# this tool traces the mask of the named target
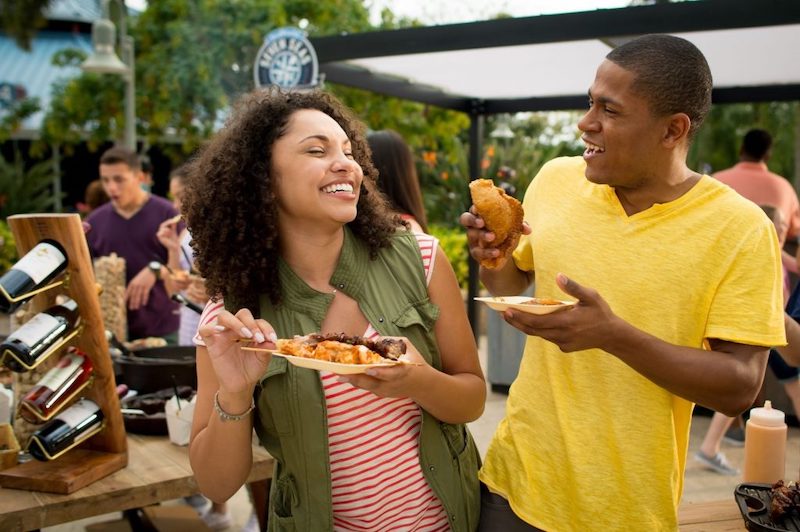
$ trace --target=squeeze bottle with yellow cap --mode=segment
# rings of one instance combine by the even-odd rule
[[[785,453],[787,437],[787,426],[785,422],[785,413],[772,407],[771,402],[766,400],[763,408],[755,408],[751,409],[745,432],[745,449],[743,482],[766,483],[771,484],[784,477],[785,461]]]

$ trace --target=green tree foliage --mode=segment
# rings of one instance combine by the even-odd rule
[[[767,103],[726,104],[714,105],[697,135],[689,154],[690,167],[704,171],[717,171],[734,165],[738,160],[742,138],[749,129],[758,128],[769,131],[773,138],[772,154],[768,163],[770,170],[783,176],[792,181],[798,177],[794,176],[795,160],[795,124],[798,102],[769,102]]]
[[[266,34],[275,28],[290,25],[303,27],[312,36],[373,30],[364,3],[359,0],[320,2],[313,0],[162,0],[148,3],[148,8],[135,20],[129,20],[128,28],[135,41],[137,136],[148,144],[158,143],[167,150],[176,162],[182,160],[220,125],[236,97],[253,89],[253,62]],[[327,83],[326,88],[339,96],[373,130],[390,128],[399,131],[419,155],[428,152],[441,154],[437,159],[453,169],[464,164],[466,153],[463,147],[469,122],[464,114]],[[53,101],[43,126],[43,140],[62,144],[68,153],[70,144],[87,141],[92,150],[109,139],[121,138],[124,130],[124,83],[119,76],[84,74],[54,86]],[[396,18],[389,10],[384,10],[379,28],[386,29],[416,25],[417,21]],[[61,66],[79,65],[85,57],[80,51],[68,51],[55,56],[54,63]],[[443,193],[437,190],[425,197],[436,218],[436,208]],[[467,175],[453,170],[462,180],[452,187],[463,201]],[[448,214],[448,224],[453,224],[453,217]]]
[[[303,19],[310,34],[327,34],[345,31],[363,31],[370,28],[367,10],[359,0],[339,0],[335,2],[318,2],[314,0],[241,0],[234,2],[219,0],[162,0],[151,2],[137,20],[129,20],[128,29],[135,42],[137,135],[148,143],[179,139],[181,143],[180,157],[192,150],[219,126],[233,100],[239,95],[253,88],[253,62],[266,34],[276,27],[300,24]],[[118,76],[83,74],[56,87],[52,109],[46,120],[45,139],[52,142],[74,143],[85,137],[94,144],[113,138],[121,138],[124,130],[123,102],[124,84]],[[57,59],[63,62],[69,59],[63,56]]]
[[[1,0],[0,5],[0,23],[4,32],[13,38],[22,49],[30,50],[30,44],[37,30],[46,25],[45,12],[53,0]]]
[[[364,91],[337,86],[329,86],[372,130],[393,129],[402,135],[414,152],[427,216],[431,222],[452,226],[466,205],[465,201],[469,179],[467,168],[467,133],[470,119],[465,114],[390,97],[375,95]]]
[[[509,139],[500,139],[492,138],[492,133],[504,117],[491,117],[487,122],[488,138],[486,142],[482,161],[483,177],[506,182],[516,190],[516,195],[520,200],[531,181],[546,162],[556,157],[580,154],[583,150],[583,145],[579,138],[577,123],[582,114],[575,112],[562,113],[520,113],[507,122],[515,137]]]
[[[0,143],[4,142],[9,139],[19,128],[24,120],[40,110],[40,106],[39,99],[34,97],[13,102],[8,108],[3,109],[0,115]]]
[[[9,161],[0,157],[0,220],[14,214],[38,212],[53,212],[57,198],[52,194],[51,187],[54,177],[54,168],[51,160],[44,160],[27,167],[19,150],[15,147],[13,160]]]
[[[121,137],[124,124],[124,80],[118,76],[85,73],[76,78],[65,78],[53,84],[52,91],[51,105],[42,123],[42,140],[48,143],[58,143],[65,146],[65,151],[69,152],[70,146],[86,141],[90,149],[94,150],[109,139]],[[78,50],[65,50],[54,55],[52,62],[57,67],[79,66],[86,58],[86,53]],[[34,149],[40,151],[44,148],[39,145]]]
[[[13,266],[19,258],[16,247],[13,234],[4,218],[0,222],[0,271],[5,272]]]
[[[498,184],[505,182],[515,190],[516,197],[521,200],[528,185],[544,163],[553,158],[566,155],[576,155],[582,151],[575,125],[577,118],[576,113],[562,114],[554,121],[549,113],[521,113],[512,118],[507,124],[515,135],[512,139],[493,139],[491,133],[506,118],[502,117],[487,117],[483,150],[481,154],[479,176],[470,176],[468,165],[469,146],[466,137],[466,129],[448,140],[447,145],[441,149],[425,149],[418,152],[417,168],[423,190],[423,197],[429,222],[446,227],[458,227],[458,217],[470,204],[468,184],[473,177],[492,179]]]
[[[439,240],[439,244],[447,257],[453,268],[460,287],[464,290],[468,290],[468,262],[469,258],[466,233],[461,226],[455,227],[448,227],[434,224],[429,227],[429,232]]]

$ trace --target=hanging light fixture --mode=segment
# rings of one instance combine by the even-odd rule
[[[81,67],[84,71],[89,72],[109,74],[126,75],[130,72],[129,67],[119,59],[115,51],[116,29],[115,25],[107,18],[97,20],[93,23],[92,32],[93,52],[83,63]]]
[[[122,76],[126,83],[124,107],[125,113],[125,127],[123,144],[129,150],[136,151],[135,108],[135,82],[134,49],[133,39],[127,34],[125,25],[126,9],[124,0],[118,0],[120,7],[120,21],[121,29],[119,41],[124,61],[119,58],[115,52],[116,38],[116,27],[109,17],[109,0],[103,0],[103,18],[94,21],[92,29],[93,53],[82,63],[81,67],[84,71],[105,74],[113,74]]]

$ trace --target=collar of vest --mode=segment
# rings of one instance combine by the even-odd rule
[[[370,259],[368,247],[356,238],[347,226],[345,226],[343,244],[339,259],[330,281],[337,291],[345,293],[350,297],[358,301],[362,299],[363,285],[363,280],[366,276]],[[322,322],[329,306],[333,300],[333,294],[320,292],[307,285],[288,265],[281,257],[278,263],[283,305],[288,309],[310,315],[316,322]]]

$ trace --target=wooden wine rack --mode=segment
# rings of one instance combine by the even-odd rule
[[[18,251],[21,257],[44,238],[54,239],[63,246],[68,257],[68,285],[65,291],[77,302],[83,327],[76,344],[92,361],[94,368],[94,382],[82,395],[98,404],[104,414],[105,424],[102,431],[55,460],[47,462],[32,460],[0,472],[0,487],[68,494],[127,466],[127,439],[115,383],[114,372],[106,337],[91,260],[80,217],[76,214],[29,214],[9,216],[8,223],[15,238]],[[29,304],[37,312],[50,306],[59,290],[52,290],[35,296]]]

